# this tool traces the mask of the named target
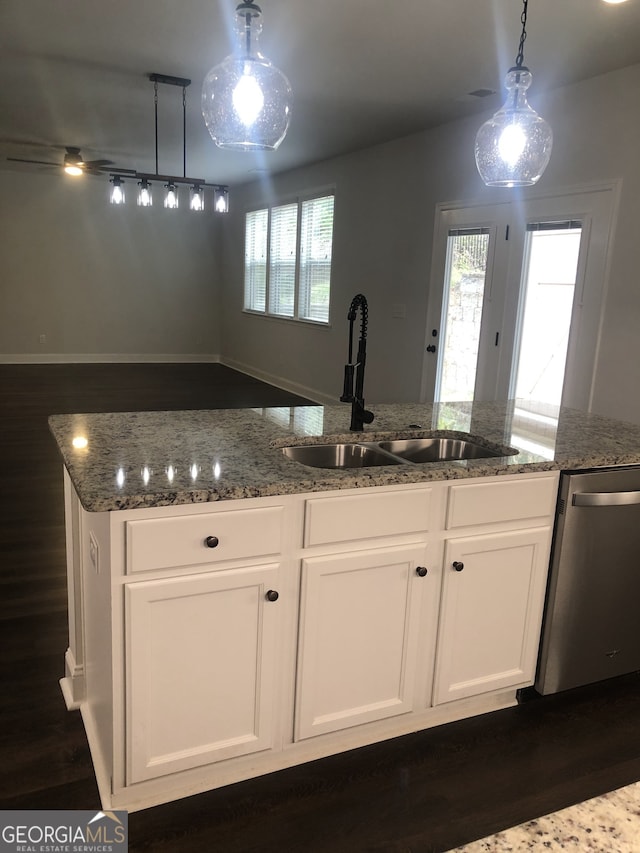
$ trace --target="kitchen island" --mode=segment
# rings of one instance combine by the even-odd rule
[[[134,810],[391,737],[514,704],[518,690],[534,682],[559,471],[640,463],[640,427],[563,408],[557,418],[508,403],[380,405],[366,434],[349,433],[345,406],[52,416],[49,422],[65,463],[70,639],[62,685],[68,707],[82,710],[104,807]],[[482,459],[331,470],[308,467],[283,456],[284,446],[462,434],[483,442],[499,455]]]

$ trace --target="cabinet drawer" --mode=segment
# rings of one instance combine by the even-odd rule
[[[432,489],[416,489],[391,493],[354,495],[306,500],[304,546],[308,547],[317,545],[425,531],[429,528]]]
[[[174,567],[209,564],[228,560],[275,554],[281,551],[283,516],[283,507],[268,507],[256,509],[203,514],[184,517],[161,518],[126,522],[127,574]],[[205,541],[210,537],[217,539],[216,547],[209,547]]]
[[[557,478],[553,476],[540,478],[528,478],[502,482],[457,484],[450,487],[446,528],[453,529],[473,525],[506,522],[531,518],[546,517],[554,514],[557,491]]]

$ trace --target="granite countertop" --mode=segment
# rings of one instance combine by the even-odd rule
[[[640,782],[628,786],[485,838],[457,848],[449,853],[524,853],[528,851],[572,851],[576,853],[636,853],[640,850],[638,819],[640,815]]]
[[[551,413],[538,406],[505,401],[496,403],[384,404],[373,406],[376,420],[362,433],[349,433],[350,408],[346,405],[188,411],[51,415],[49,425],[82,505],[88,511],[108,511],[361,487],[414,483],[435,479],[453,479],[552,470],[640,464],[640,426],[566,408]],[[285,458],[281,450],[284,445],[345,440],[351,442],[440,435],[454,436],[464,432],[494,447],[516,452],[495,458],[439,463],[406,464],[343,470],[312,468]]]

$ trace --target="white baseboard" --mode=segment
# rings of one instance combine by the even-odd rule
[[[320,405],[335,405],[338,401],[338,397],[331,397],[317,390],[272,374],[260,370],[250,365],[222,356],[219,361],[224,365],[254,378],[262,381],[286,391],[305,397]]]
[[[15,364],[102,363],[218,363],[222,360],[218,354],[195,353],[189,354],[159,354],[85,353],[75,354],[65,353],[21,353],[17,354],[0,354],[0,364]]]

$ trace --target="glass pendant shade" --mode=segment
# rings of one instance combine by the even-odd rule
[[[543,173],[550,159],[553,137],[549,124],[532,109],[527,100],[526,91],[532,82],[532,75],[525,66],[511,68],[504,79],[508,95],[504,104],[493,117],[482,125],[478,131],[475,142],[475,160],[480,175],[487,186],[510,187],[529,186],[535,184]]]
[[[177,188],[174,183],[169,183],[165,185],[165,190],[164,207],[170,209],[178,209],[178,195]]]
[[[110,194],[110,203],[116,205],[121,205],[125,203],[125,195],[122,180],[117,176],[115,176],[111,179],[112,187]]]
[[[190,209],[194,211],[204,211],[204,194],[201,186],[197,185],[193,185],[190,189]]]
[[[285,137],[290,122],[292,90],[287,77],[260,53],[259,38],[262,28],[260,7],[246,0],[236,8],[236,49],[232,54],[210,70],[204,79],[202,93],[202,113],[210,135],[218,147],[231,150],[275,150]]]
[[[228,190],[224,187],[216,187],[214,191],[214,207],[217,213],[228,213],[229,209],[229,197]]]
[[[147,179],[142,179],[138,185],[137,206],[149,207],[152,206],[153,199],[152,198],[151,185]]]

